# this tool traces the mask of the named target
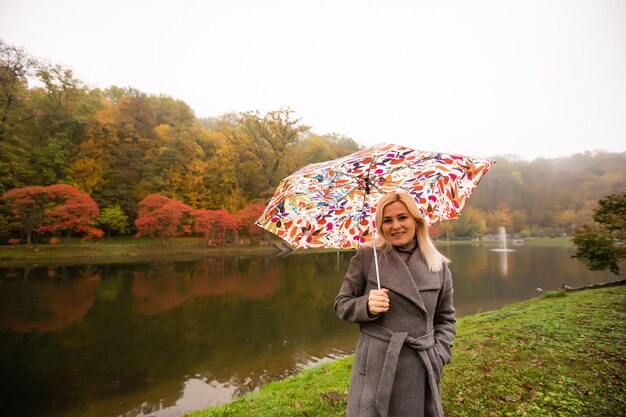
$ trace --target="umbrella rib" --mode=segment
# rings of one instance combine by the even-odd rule
[[[378,191],[381,193],[385,193],[377,186],[378,181],[383,178],[386,175],[392,174],[393,172],[401,170],[407,168],[411,169],[411,165],[403,161],[403,165],[402,166],[398,166],[389,170],[389,171],[382,175],[379,175],[375,181],[369,181],[370,185],[374,187]],[[376,158],[376,156],[372,159],[372,161],[368,170],[368,179],[370,176],[369,172]],[[408,191],[406,189],[400,186],[397,187],[400,188],[404,190],[404,191]],[[381,156],[382,155],[377,155],[377,156]]]
[[[404,168],[412,169],[410,163],[403,162],[403,165],[397,167],[390,170],[386,174],[378,176],[377,180],[369,183],[371,187],[373,187],[382,194],[384,194],[384,191],[378,187],[377,183],[378,183],[380,179],[384,178],[384,176],[392,173],[399,170],[406,169]],[[396,184],[397,188],[408,193],[411,190],[405,187],[400,184]],[[427,158],[424,158],[424,160],[430,160],[437,159],[432,156]],[[441,178],[441,174],[437,173],[437,179]],[[425,181],[422,178],[421,181]],[[386,181],[383,182],[386,183]]]

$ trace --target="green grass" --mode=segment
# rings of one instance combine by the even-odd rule
[[[626,416],[626,385],[624,364],[626,357],[626,286],[570,293],[558,292],[535,299],[507,306],[499,310],[461,318],[458,323],[452,364],[446,367],[442,383],[444,409],[448,417],[467,416],[558,416],[615,417]],[[307,370],[285,380],[270,383],[254,393],[246,395],[229,404],[190,414],[194,417],[243,416],[259,417],[304,416],[344,416],[349,377],[353,358],[348,357]]]
[[[559,237],[560,238],[528,238],[524,239],[524,245],[531,247],[573,247],[572,239]],[[483,244],[488,245],[499,245],[501,241],[495,240],[453,240],[447,241],[445,237],[439,237],[435,242],[438,248],[442,248],[449,244],[450,246]],[[513,239],[509,238],[507,241],[509,246],[514,247],[512,243]]]
[[[452,416],[626,416],[626,382],[623,377],[626,354],[626,287],[615,287],[574,293],[557,292],[545,294],[542,298],[512,305],[497,311],[471,316],[461,320],[454,353],[454,363],[448,368],[442,385],[445,409]]]
[[[129,237],[116,237],[109,239],[105,239],[95,242],[82,242],[78,239],[63,241],[57,245],[43,244],[31,245],[0,246],[0,267],[31,265],[35,263],[39,265],[68,263],[131,262],[154,259],[154,257],[173,259],[197,258],[204,256],[212,256],[242,254],[264,254],[275,253],[276,249],[269,245],[227,245],[215,247],[207,247],[201,239],[188,237],[171,239],[164,244],[153,239]]]
[[[529,238],[525,240],[525,245],[532,247],[574,247],[573,243],[571,238]]]
[[[233,403],[190,414],[195,417],[206,416],[253,416],[258,417],[317,416],[345,416],[347,390],[353,359],[349,358],[333,361],[299,373],[284,380],[270,383],[262,388],[260,392],[245,395]]]
[[[106,238],[96,242],[83,242],[76,238],[63,241],[55,246],[46,243],[28,246],[23,244],[14,246],[0,245],[0,267],[11,267],[31,265],[35,263],[39,265],[69,263],[93,263],[104,262],[109,263],[132,262],[152,259],[156,256],[170,259],[195,258],[206,256],[212,256],[242,254],[268,254],[277,252],[274,247],[266,244],[258,245],[228,245],[217,247],[207,247],[200,238],[182,237],[173,238],[164,243],[148,238],[136,238],[131,236],[119,237]],[[527,239],[526,244],[530,246],[571,246],[571,240],[563,238],[547,239]],[[443,245],[494,244],[496,241],[474,241],[468,240],[447,242],[441,239],[436,242],[441,248]],[[299,250],[293,254],[304,254],[328,252],[338,252],[335,249]]]

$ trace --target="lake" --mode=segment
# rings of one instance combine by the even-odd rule
[[[332,305],[353,252],[302,253],[281,257],[227,256],[188,261],[157,260],[145,263],[82,265],[50,267],[0,268],[0,367],[2,374],[0,393],[2,416],[84,417],[135,416],[171,417],[232,400],[234,396],[257,389],[261,384],[351,353],[358,337],[358,326],[337,320]],[[513,252],[496,252],[487,244],[447,245],[439,248],[452,260],[455,305],[459,316],[495,309],[505,304],[538,296],[537,287],[552,291],[564,284],[574,287],[617,279],[608,272],[589,272],[580,261],[571,258],[572,248],[516,246]]]

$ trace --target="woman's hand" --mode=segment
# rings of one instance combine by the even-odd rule
[[[371,314],[376,315],[387,312],[389,309],[389,298],[388,296],[389,290],[384,288],[379,290],[372,290],[369,292],[368,303],[368,309]]]

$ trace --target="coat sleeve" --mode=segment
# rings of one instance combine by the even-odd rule
[[[438,300],[435,312],[433,324],[434,327],[435,349],[442,361],[442,365],[450,363],[452,353],[451,351],[456,333],[455,325],[456,321],[455,310],[453,304],[453,287],[451,273],[447,264],[444,264],[443,277],[443,285]]]
[[[366,283],[365,264],[365,249],[362,247],[357,250],[356,255],[352,258],[339,293],[336,297],[334,307],[336,313],[339,318],[345,320],[352,322],[362,322],[375,320],[380,315],[373,315],[369,312],[368,305],[368,294],[365,294]]]

